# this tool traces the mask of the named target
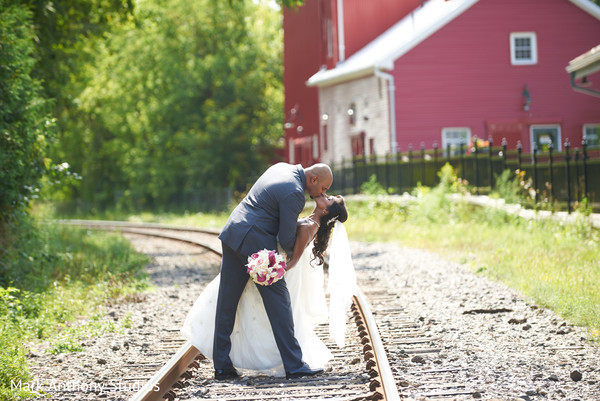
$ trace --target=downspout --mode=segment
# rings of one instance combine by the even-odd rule
[[[338,58],[339,58],[338,62],[341,62],[345,60],[345,52],[344,29],[343,5],[343,0],[337,0],[337,22],[338,44]]]
[[[576,81],[575,76],[575,72],[571,72],[570,76],[570,80],[571,86],[574,90],[583,93],[597,97],[600,97],[600,91],[583,87],[577,85],[575,81]]]
[[[389,93],[390,133],[391,153],[396,155],[397,148],[396,131],[395,90],[394,78],[392,74],[386,73],[380,70],[378,66],[375,66],[374,71],[374,76],[387,80],[389,88]]]

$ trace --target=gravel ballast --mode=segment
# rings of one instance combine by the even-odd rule
[[[402,395],[410,399],[423,399],[419,390],[423,384],[417,372],[425,368],[451,366],[456,372],[453,380],[466,381],[473,390],[472,399],[521,401],[526,400],[600,401],[600,348],[589,343],[586,330],[570,325],[550,311],[535,305],[526,298],[503,285],[471,272],[466,265],[452,262],[430,252],[406,248],[391,244],[352,242],[351,247],[359,285],[365,285],[372,279],[378,280],[399,294],[408,313],[425,331],[439,338],[442,351],[434,358],[402,358],[393,369],[400,382]],[[156,288],[144,294],[137,303],[123,303],[107,307],[106,318],[111,319],[118,325],[127,318],[129,327],[91,339],[83,340],[83,352],[50,355],[45,352],[45,345],[30,345],[30,359],[35,384],[50,393],[50,400],[127,400],[144,382],[128,381],[129,389],[123,385],[122,378],[130,375],[136,365],[142,365],[149,355],[166,362],[174,351],[164,348],[165,332],[175,335],[193,302],[204,287],[219,271],[218,257],[189,245],[134,235],[127,235],[136,249],[151,256],[148,272]],[[80,384],[77,391],[53,391],[50,386],[68,383]],[[89,388],[82,392],[84,383]]]

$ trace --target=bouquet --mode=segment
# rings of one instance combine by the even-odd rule
[[[285,258],[275,251],[264,249],[257,252],[248,257],[247,272],[255,283],[262,285],[271,285],[283,277],[286,270],[286,265]]]

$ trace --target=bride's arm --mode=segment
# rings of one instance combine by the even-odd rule
[[[310,226],[306,225],[298,225],[296,235],[296,241],[293,250],[291,259],[286,264],[287,270],[291,269],[297,264],[305,249],[308,245],[311,239],[310,232]]]

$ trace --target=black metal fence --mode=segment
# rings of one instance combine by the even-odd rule
[[[494,147],[491,139],[488,146],[478,146],[476,139],[472,146],[462,145],[445,149],[426,149],[423,145],[416,152],[410,147],[408,151],[394,154],[362,156],[332,164],[335,179],[329,193],[354,194],[359,192],[362,185],[374,175],[379,183],[391,193],[399,194],[409,192],[419,184],[432,187],[439,183],[438,172],[446,162],[451,164],[461,179],[466,180],[477,194],[488,194],[495,188],[497,177],[505,170],[525,172],[525,177],[532,180],[532,187],[535,191],[535,196],[547,198],[556,207],[570,211],[575,203],[587,198],[593,208],[597,209],[600,205],[596,203],[600,194],[600,149],[589,149],[583,140],[581,148],[572,148],[567,139],[562,151],[555,151],[552,142],[543,150],[533,149],[533,153],[523,154],[520,142],[515,149],[508,149],[505,140],[500,147]]]

